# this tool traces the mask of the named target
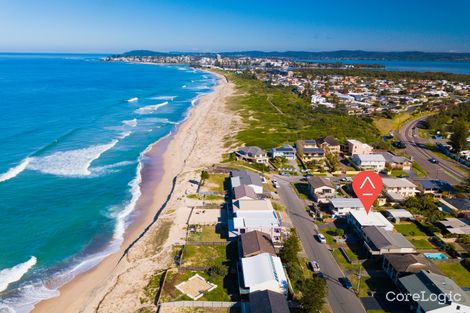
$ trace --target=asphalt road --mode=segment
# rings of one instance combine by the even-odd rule
[[[275,176],[280,185],[278,192],[280,199],[287,209],[287,212],[301,240],[304,249],[307,255],[310,260],[315,260],[319,263],[321,271],[323,272],[327,280],[328,292],[328,301],[334,313],[364,313],[365,310],[360,300],[353,291],[346,289],[338,282],[338,278],[344,275],[331,253],[328,249],[326,244],[320,244],[313,235],[318,234],[318,229],[305,209],[306,205],[304,201],[298,198],[290,183],[289,179],[279,176]]]
[[[445,180],[454,185],[464,182],[467,177],[466,173],[464,171],[465,167],[458,163],[443,159],[437,156],[428,149],[420,147],[418,144],[423,143],[426,141],[418,136],[418,132],[414,130],[419,121],[423,120],[427,117],[421,117],[406,124],[400,129],[398,134],[401,141],[403,141],[406,145],[405,151],[415,161],[425,169],[428,175],[427,176],[433,179]],[[428,160],[432,158],[439,160],[439,164],[433,164]]]

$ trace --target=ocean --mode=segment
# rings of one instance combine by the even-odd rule
[[[0,298],[0,312],[29,312],[38,301],[58,294],[57,288],[78,274],[91,268],[120,245],[127,225],[132,221],[134,206],[140,194],[139,186],[143,154],[153,143],[166,136],[187,116],[189,110],[201,95],[211,91],[217,80],[212,75],[183,66],[151,65],[101,62],[99,56],[83,55],[64,55],[0,54]]]
[[[340,60],[323,60],[307,60],[310,62],[318,62],[323,63],[340,62],[346,64],[379,64],[385,66],[385,70],[390,71],[405,71],[428,72],[445,72],[457,74],[466,74],[470,75],[470,62],[441,61],[402,61],[380,60],[346,60],[348,59]]]

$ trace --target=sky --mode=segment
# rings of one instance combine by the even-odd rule
[[[270,0],[197,0],[191,1],[171,0],[0,0],[0,52],[40,52],[119,53],[136,49],[146,49],[158,51],[233,51],[252,50],[275,51],[301,50],[306,51],[357,50],[382,51],[411,51],[470,52],[470,0],[464,0],[396,0],[392,1],[346,0]]]

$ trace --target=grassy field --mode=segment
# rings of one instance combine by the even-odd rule
[[[186,245],[183,255],[183,262],[182,266],[199,266],[203,267],[206,266],[210,266],[223,263],[226,259],[226,245],[212,245],[214,246],[206,245]]]
[[[378,140],[379,132],[372,122],[356,116],[349,116],[337,110],[313,109],[307,101],[299,97],[289,89],[280,87],[269,87],[262,82],[254,79],[243,78],[232,73],[224,73],[238,88],[238,96],[234,96],[229,103],[232,109],[238,112],[246,126],[235,136],[238,141],[247,145],[255,145],[265,149],[279,146],[284,143],[293,143],[299,139],[314,139],[322,136],[331,135],[335,137],[340,141],[344,141],[349,138],[353,138],[367,142],[372,143]]]
[[[447,276],[454,280],[459,286],[465,288],[470,287],[470,272],[460,263],[450,263],[435,261],[436,266]]]
[[[308,200],[310,195],[309,190],[309,185],[306,183],[292,183],[293,188],[297,194],[300,199]]]
[[[412,115],[408,113],[404,113],[398,114],[391,119],[390,119],[383,117],[378,117],[374,118],[374,124],[377,128],[379,131],[381,135],[388,135],[392,130],[396,130],[399,129],[402,124],[406,121],[412,117]]]
[[[427,173],[425,169],[415,161],[413,161],[412,166],[413,171],[414,171],[417,176],[422,178],[427,176]]]
[[[190,234],[187,241],[212,242],[226,242],[227,229],[225,225],[221,224],[215,225],[204,225],[196,232]]]
[[[217,192],[224,192],[225,190],[225,180],[226,180],[228,176],[224,174],[209,174],[209,178],[204,181],[204,188],[208,190],[208,191]]]
[[[402,224],[396,224],[394,225],[396,230],[405,236],[426,236],[426,234],[418,228],[418,226],[414,223],[406,223]]]

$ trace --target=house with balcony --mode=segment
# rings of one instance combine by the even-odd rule
[[[382,155],[378,154],[353,154],[351,158],[352,162],[359,168],[362,170],[369,170],[377,172],[379,172],[385,169],[385,159]]]
[[[407,198],[415,196],[419,191],[416,185],[409,180],[405,178],[382,178],[383,186],[383,191],[385,195],[390,201],[395,202],[402,202]]]
[[[317,146],[317,144],[315,140],[298,140],[296,143],[296,147],[297,153],[300,159],[304,162],[308,162],[317,161],[323,159],[325,156],[325,150]]]
[[[296,158],[296,149],[290,145],[288,144],[286,144],[278,148],[272,148],[271,150],[271,154],[272,158],[280,157],[285,158],[289,160],[295,160]]]
[[[329,199],[333,198],[336,194],[336,190],[333,184],[328,178],[316,176],[312,176],[308,178],[309,190],[310,194],[315,202],[322,203],[327,203]]]
[[[368,154],[372,153],[373,147],[367,144],[354,139],[350,139],[348,140],[347,141],[347,151],[351,156],[355,154],[361,155]]]
[[[247,147],[242,147],[238,149],[235,153],[237,159],[253,163],[264,164],[268,164],[269,160],[269,158],[266,152],[262,149],[256,146],[245,146]]]

